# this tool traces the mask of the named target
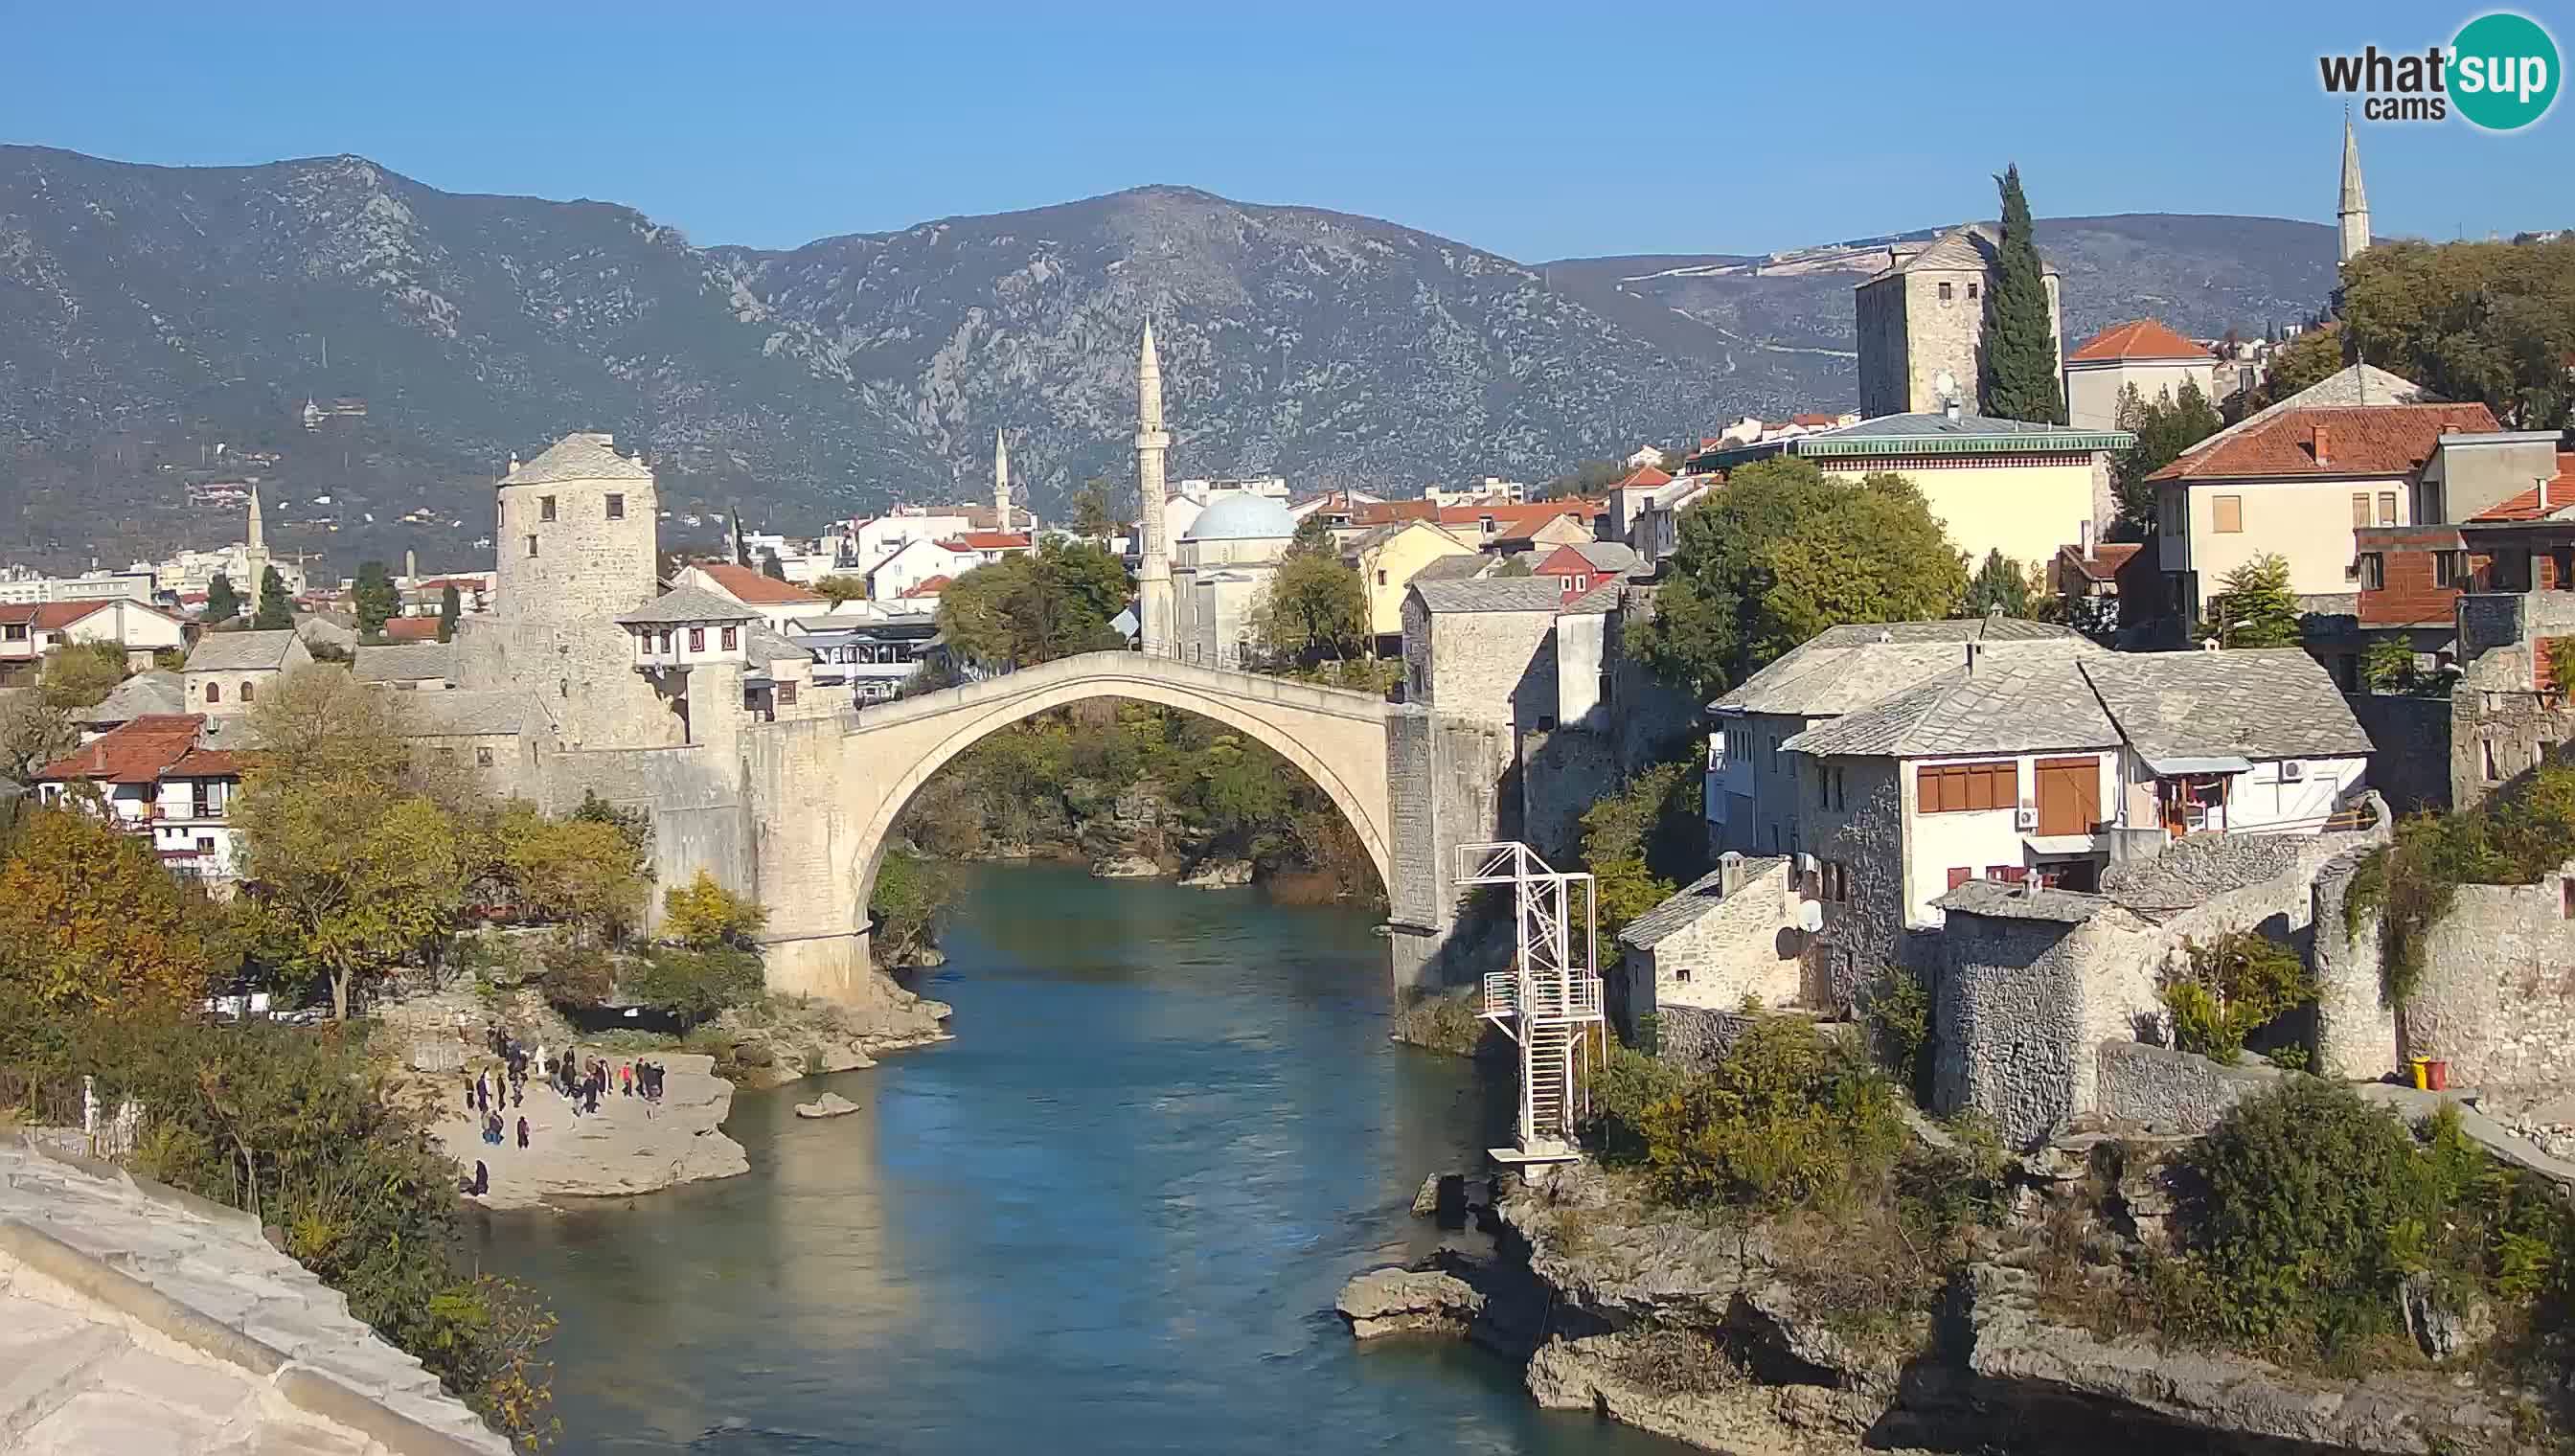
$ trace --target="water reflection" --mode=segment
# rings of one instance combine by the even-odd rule
[[[1440,1342],[1356,1349],[1328,1306],[1349,1272],[1423,1250],[1430,1232],[1405,1211],[1424,1170],[1465,1164],[1498,1124],[1461,1065],[1386,1044],[1382,948],[1362,916],[1327,908],[1272,907],[1255,892],[1093,880],[1075,870],[1002,867],[976,873],[949,964],[921,988],[957,1004],[958,1041],[889,1059],[880,1069],[738,1098],[730,1130],[751,1152],[751,1175],[599,1209],[493,1219],[483,1241],[487,1261],[547,1288],[564,1316],[558,1388],[568,1451],[844,1452],[1334,1452],[1388,1448],[1525,1452],[1678,1450],[1589,1420],[1537,1414],[1501,1362]],[[861,1106],[850,1117],[802,1122],[791,1109],[828,1086]]]

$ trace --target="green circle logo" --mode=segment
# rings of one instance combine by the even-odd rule
[[[2474,19],[2459,32],[2453,43],[2447,90],[2461,115],[2480,128],[2495,131],[2517,130],[2538,120],[2550,109],[2560,85],[2559,51],[2548,31],[2527,16],[2498,12]]]

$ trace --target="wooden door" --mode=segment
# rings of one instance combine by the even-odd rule
[[[2090,835],[2101,819],[2098,757],[2082,757],[2039,759],[2035,766],[2038,830],[2041,835]]]

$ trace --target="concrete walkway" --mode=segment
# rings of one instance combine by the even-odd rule
[[[345,1298],[268,1243],[250,1217],[101,1165],[43,1150],[27,1139],[0,1140],[0,1452],[172,1456],[252,1452],[315,1456],[502,1456],[511,1448],[414,1358],[386,1343],[347,1310]]]
[[[704,1054],[655,1053],[648,1058],[667,1068],[664,1097],[657,1103],[611,1090],[601,1097],[599,1113],[574,1116],[571,1102],[540,1081],[530,1080],[518,1108],[495,1098],[508,1133],[499,1147],[481,1141],[478,1116],[465,1108],[463,1075],[446,1077],[441,1113],[430,1129],[439,1146],[468,1174],[479,1159],[490,1171],[490,1191],[478,1201],[492,1208],[522,1208],[560,1197],[618,1196],[653,1191],[689,1181],[734,1176],[750,1170],[744,1149],[720,1131],[734,1092],[733,1084],[712,1074],[713,1058]],[[524,1115],[531,1125],[531,1144],[526,1150],[516,1146],[516,1123]],[[614,1067],[632,1062],[638,1053],[599,1054]]]

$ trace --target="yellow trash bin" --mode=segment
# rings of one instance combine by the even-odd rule
[[[2425,1057],[2415,1057],[2409,1059],[2412,1084],[2417,1090],[2429,1090],[2429,1079],[2428,1064],[2430,1059]]]

